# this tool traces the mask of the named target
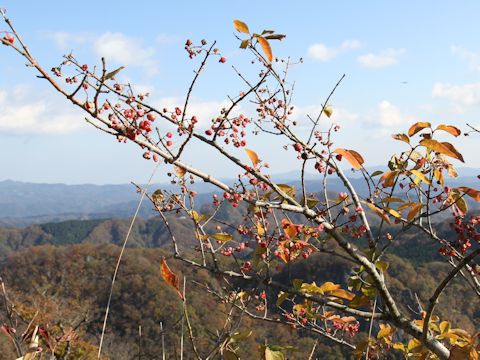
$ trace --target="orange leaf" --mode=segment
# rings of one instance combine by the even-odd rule
[[[250,149],[245,149],[246,152],[248,156],[252,162],[254,166],[257,166],[260,161],[260,160],[256,152]]]
[[[476,202],[480,202],[480,191],[478,190],[473,189],[469,187],[459,187],[458,190],[473,198]]]
[[[286,219],[283,219],[282,222],[282,226],[286,235],[291,238],[295,237],[298,233],[297,228],[298,227],[291,223]]]
[[[422,209],[423,205],[420,203],[415,203],[417,204],[413,205],[411,209],[407,215],[407,219],[409,222],[413,220],[419,211]]]
[[[341,155],[346,158],[346,160],[356,169],[361,169],[363,162],[364,164],[364,160],[361,155],[357,152],[353,150],[352,150],[337,148],[337,149],[333,151],[333,152]]]
[[[329,296],[334,296],[340,298],[348,300],[354,300],[352,299],[356,296],[354,294],[343,289],[336,289],[325,293]]]
[[[410,137],[414,135],[423,129],[431,127],[431,124],[428,122],[417,122],[410,127],[408,131],[408,134]]]
[[[379,179],[379,183],[383,182],[383,185],[382,185],[384,188],[391,187],[394,185],[395,180],[398,173],[397,171],[391,171],[384,173]]]
[[[179,280],[178,276],[173,273],[168,266],[168,265],[163,257],[160,266],[160,270],[162,278],[168,283],[168,284],[176,289],[180,297],[183,299],[183,295],[181,293],[179,289]]]
[[[273,58],[273,56],[271,48],[269,43],[266,39],[262,37],[258,37],[257,39],[261,46],[269,62],[272,62]]]
[[[442,130],[449,133],[454,136],[457,137],[461,134],[461,130],[454,126],[450,125],[444,125],[442,124],[438,126],[437,127],[435,130]]]
[[[248,34],[250,33],[249,30],[248,25],[243,22],[239,20],[234,20],[233,23],[235,29],[240,32]]]
[[[420,145],[422,145],[436,152],[455,158],[461,161],[461,162],[465,162],[464,161],[463,157],[453,145],[447,142],[439,142],[435,140],[431,139],[424,139],[420,141]]]

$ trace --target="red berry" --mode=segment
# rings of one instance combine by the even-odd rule
[[[225,63],[226,62],[226,58],[225,57],[221,57],[219,60],[220,63]]]
[[[338,154],[335,156],[338,161],[341,161],[342,159],[342,155],[340,154]]]
[[[185,45],[186,46],[191,46],[192,45],[192,41],[189,39],[187,39]]]
[[[167,141],[167,146],[169,147],[173,145],[173,142],[171,141]]]
[[[85,65],[81,65],[83,66],[81,67],[83,71],[87,71],[88,69],[88,65],[87,64],[83,64]]]
[[[173,136],[174,135],[170,132],[169,132],[166,134],[167,138],[172,138]]]
[[[15,40],[14,36],[10,34],[8,34],[4,36],[3,39],[7,42],[11,44],[13,44]]]
[[[156,114],[151,112],[147,114],[147,119],[150,121],[155,121],[156,117]]]
[[[303,148],[302,144],[298,143],[297,143],[295,144],[294,145],[294,149],[298,152],[302,151],[303,149]]]

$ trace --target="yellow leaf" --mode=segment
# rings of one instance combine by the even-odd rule
[[[334,290],[340,289],[341,286],[332,282],[326,282],[319,287],[321,292],[326,293],[326,292],[330,292]]]
[[[385,206],[384,211],[386,211],[387,212],[394,217],[399,218],[401,218],[401,214],[397,211],[393,209],[386,207]]]
[[[383,211],[377,207],[375,205],[368,202],[367,201],[367,206],[378,215],[385,221],[389,224],[390,224],[390,220],[384,211]]]
[[[450,325],[448,321],[442,321],[439,326],[440,331],[442,334],[449,331],[450,327]]]
[[[404,200],[400,198],[392,197],[388,197],[383,199],[379,202],[385,203],[396,202],[404,202]]]
[[[326,107],[325,105],[324,112],[325,114],[329,119],[333,113],[333,107],[331,105],[327,105]]]
[[[235,29],[239,32],[245,33],[248,34],[250,33],[247,24],[239,20],[234,20],[233,23]]]
[[[458,190],[465,193],[467,195],[474,199],[476,202],[480,202],[480,191],[469,187],[459,187]]]
[[[400,133],[396,134],[393,134],[392,137],[393,139],[405,142],[408,144],[410,143],[409,137],[406,134]]]
[[[447,142],[439,142],[435,140],[431,139],[424,139],[420,141],[420,144],[438,153],[440,153],[457,159],[461,161],[462,162],[464,162],[463,156],[454,148],[454,146]]]
[[[449,133],[454,136],[457,137],[461,134],[461,132],[457,127],[450,125],[443,125],[444,124],[437,126],[438,127],[434,130],[442,130]]]
[[[383,185],[382,185],[384,188],[391,187],[394,185],[396,177],[398,173],[398,171],[390,171],[385,173],[379,178],[378,182],[380,183],[383,182]]]
[[[256,152],[250,149],[248,149],[246,148],[245,150],[248,156],[252,162],[254,166],[257,166],[260,161],[260,160]]]
[[[216,233],[212,235],[211,236],[211,237],[218,241],[223,242],[224,242],[228,241],[233,240],[233,236],[227,233]]]
[[[283,219],[282,222],[282,228],[283,228],[286,235],[290,238],[291,238],[295,237],[298,233],[297,228],[298,227],[291,223],[286,219]]]
[[[272,62],[273,58],[273,56],[271,48],[269,42],[264,38],[260,36],[257,39],[261,46],[269,62]]]
[[[395,329],[390,326],[391,325],[380,324],[380,329],[377,335],[377,339],[379,339],[392,335],[395,330]]]
[[[265,229],[261,223],[259,222],[257,222],[256,225],[258,235],[262,236],[265,235]]]
[[[340,148],[335,149],[333,152],[341,155],[346,158],[346,160],[356,169],[361,169],[363,162],[364,164],[364,160],[360,154],[353,150],[344,149]]]
[[[423,129],[431,127],[431,124],[428,122],[417,122],[410,127],[408,131],[408,134],[410,137],[414,135]]]
[[[411,170],[409,171],[422,181],[429,185],[431,185],[431,183],[429,179],[421,172],[417,170]]]
[[[434,176],[437,181],[439,185],[443,187],[444,183],[444,178],[443,173],[441,169],[435,168],[434,171]]]

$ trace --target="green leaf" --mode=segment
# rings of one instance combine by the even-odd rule
[[[382,271],[382,272],[386,272],[387,268],[388,270],[389,264],[389,263],[382,261],[377,261],[375,264],[376,268]]]

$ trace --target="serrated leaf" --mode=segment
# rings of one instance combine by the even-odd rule
[[[405,143],[410,144],[410,142],[409,138],[406,134],[400,133],[396,134],[393,134],[392,137],[393,139],[405,142]]]
[[[442,124],[438,126],[437,127],[435,130],[441,130],[447,132],[456,137],[457,137],[461,134],[461,130],[454,126],[450,125],[444,125]]]
[[[364,164],[364,160],[360,154],[353,150],[344,149],[340,148],[336,148],[333,152],[341,155],[356,169],[361,169],[363,162]]]
[[[417,122],[410,127],[408,131],[408,134],[410,137],[414,135],[423,129],[431,127],[431,124],[428,122]]]
[[[435,140],[431,139],[424,139],[420,141],[420,145],[422,145],[438,153],[440,153],[457,159],[461,161],[462,162],[464,162],[463,156],[458,152],[453,145],[447,142],[439,142]]]
[[[269,62],[272,62],[273,58],[272,50],[270,45],[268,41],[263,37],[259,36],[257,39],[265,55]]]
[[[246,148],[245,150],[248,156],[252,162],[255,167],[260,163],[260,159],[255,151]]]
[[[248,28],[247,24],[240,20],[234,20],[233,23],[235,29],[239,32],[243,33],[250,34],[249,28]]]
[[[181,298],[183,299],[183,296],[179,288],[179,280],[178,276],[173,273],[170,269],[165,259],[166,258],[162,258],[160,266],[160,272],[162,277],[170,286],[174,287]]]

